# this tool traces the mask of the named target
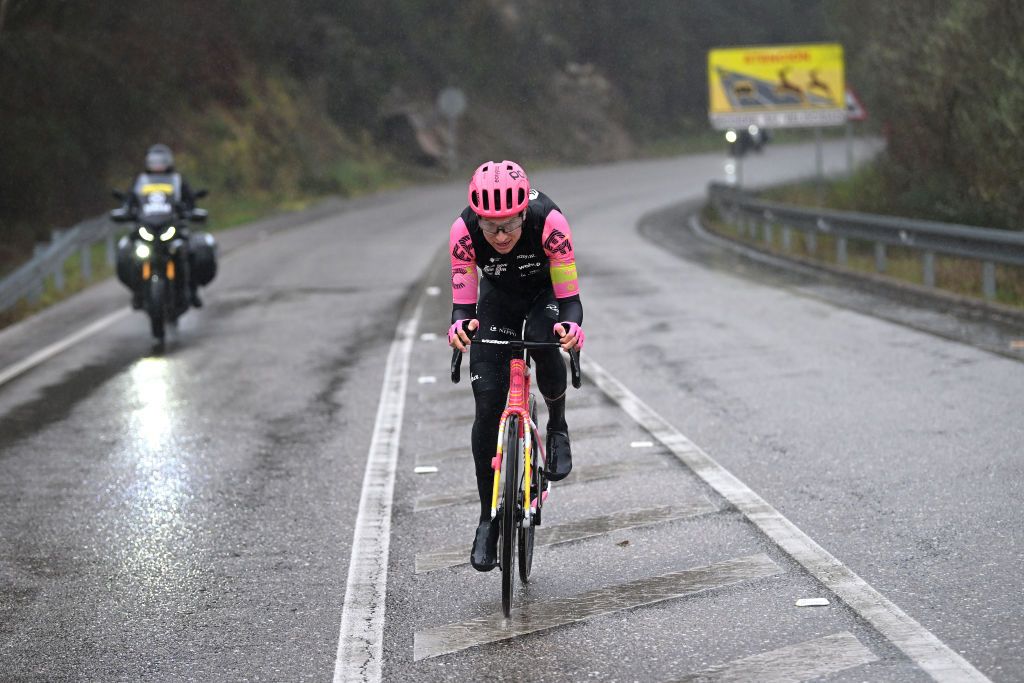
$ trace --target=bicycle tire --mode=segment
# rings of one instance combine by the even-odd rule
[[[514,592],[514,566],[518,536],[516,525],[517,496],[520,490],[518,474],[519,456],[519,419],[510,417],[506,424],[506,437],[504,453],[505,463],[505,477],[503,497],[501,529],[502,607],[505,618],[510,616]]]

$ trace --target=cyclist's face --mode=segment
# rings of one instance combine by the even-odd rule
[[[481,218],[479,224],[486,240],[495,250],[502,254],[509,253],[521,237],[524,218],[522,214],[509,218],[493,220]]]

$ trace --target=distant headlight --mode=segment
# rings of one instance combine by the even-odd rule
[[[729,130],[725,135],[726,140],[729,144],[736,142],[737,138],[737,133],[733,130]]]
[[[751,124],[748,128],[748,132],[749,132],[751,136],[757,136],[759,131],[759,128],[755,125]]]
[[[135,251],[136,256],[141,259],[145,259],[149,257],[151,251],[150,247],[144,244],[138,244]]]
[[[144,226],[140,226],[138,230],[139,234],[147,241],[154,241],[154,235],[150,232]]]
[[[160,240],[165,242],[173,238],[176,232],[175,226],[170,226],[167,230],[160,234]]]

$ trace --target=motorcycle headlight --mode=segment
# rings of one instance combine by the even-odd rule
[[[149,257],[151,251],[150,247],[144,244],[137,244],[135,252],[136,256],[141,259],[145,259]]]
[[[176,230],[174,226],[170,226],[164,232],[160,234],[160,240],[164,242],[168,241],[174,237]]]
[[[737,134],[734,130],[730,130],[726,132],[725,137],[728,143],[732,143],[736,142],[737,138]]]
[[[145,226],[141,226],[137,229],[140,235],[144,240],[149,241],[154,241],[154,236]]]

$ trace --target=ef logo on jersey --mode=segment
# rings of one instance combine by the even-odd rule
[[[558,253],[563,256],[567,255],[572,249],[571,244],[564,233],[554,228],[544,244],[544,248],[550,252]]]
[[[457,243],[453,245],[452,254],[456,259],[463,261],[473,261],[473,255],[471,251],[472,247],[472,240],[469,235],[465,235],[459,239]]]

